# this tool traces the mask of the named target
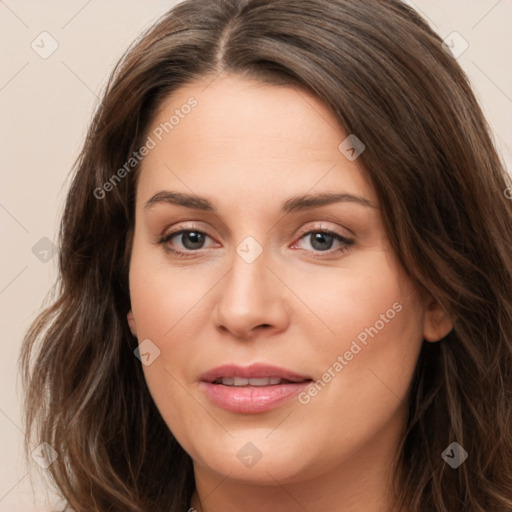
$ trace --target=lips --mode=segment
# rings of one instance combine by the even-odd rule
[[[226,365],[215,368],[203,374],[200,378],[202,388],[210,400],[215,405],[229,411],[248,414],[268,411],[280,406],[296,395],[312,381],[311,377],[293,372],[279,367],[262,364],[254,364],[246,367],[235,365]]]

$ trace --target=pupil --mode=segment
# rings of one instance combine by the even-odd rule
[[[196,232],[192,231],[188,231],[182,235],[182,241],[184,246],[189,249],[195,249],[199,248],[204,242],[204,237],[203,233]]]
[[[331,248],[333,240],[333,235],[328,234],[319,232],[319,233],[312,234],[313,238],[312,243],[312,247],[318,250],[327,250]],[[326,244],[327,246],[323,245],[321,244]]]

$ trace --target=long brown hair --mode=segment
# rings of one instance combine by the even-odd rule
[[[490,131],[463,71],[422,18],[398,0],[189,0],[177,5],[133,45],[115,68],[90,127],[69,192],[60,230],[59,281],[54,302],[37,317],[25,338],[20,359],[26,390],[27,451],[44,440],[56,450],[58,457],[48,470],[69,507],[78,512],[106,511],[153,512],[186,510],[194,487],[192,463],[162,419],[148,391],[126,318],[130,305],[128,273],[134,217],[134,199],[138,166],[128,169],[119,180],[109,181],[143,143],[156,109],[170,93],[192,81],[226,72],[272,84],[294,84],[314,93],[330,107],[348,133],[354,133],[367,146],[360,158],[378,195],[387,232],[397,256],[420,290],[426,290],[450,313],[455,328],[440,343],[424,343],[412,383],[408,422],[396,463],[397,506],[412,512],[501,512],[512,510],[512,205],[503,192],[511,184],[490,139]],[[452,442],[460,443],[470,458],[454,470],[440,456]]]

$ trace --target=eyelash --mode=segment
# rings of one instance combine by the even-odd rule
[[[341,242],[342,246],[336,249],[331,249],[324,251],[320,251],[302,250],[302,252],[312,253],[312,257],[316,259],[324,258],[324,254],[332,256],[333,253],[338,253],[342,254],[349,250],[354,243],[354,241],[328,229],[316,228],[307,231],[301,234],[298,240],[300,240],[314,233],[319,233],[333,236],[335,240]],[[210,236],[200,229],[190,228],[177,230],[164,235],[157,243],[164,246],[164,249],[172,254],[181,258],[185,258],[192,257],[196,251],[202,250],[201,249],[184,251],[174,249],[166,245],[172,238],[178,235],[190,232],[198,233],[206,236]]]

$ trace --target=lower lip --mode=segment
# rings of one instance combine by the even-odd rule
[[[282,404],[300,393],[306,387],[310,384],[310,380],[298,383],[289,383],[270,386],[246,387],[225,386],[220,384],[215,384],[207,382],[200,382],[210,400],[218,406],[228,411],[247,414],[265,412],[278,407]]]

